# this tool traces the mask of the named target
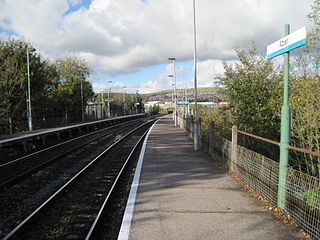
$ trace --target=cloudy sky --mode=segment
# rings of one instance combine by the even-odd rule
[[[0,39],[5,40],[9,38],[20,38],[29,42],[43,55],[52,60],[68,55],[76,55],[85,58],[93,69],[90,79],[96,92],[107,91],[108,80],[113,82],[109,85],[114,90],[127,86],[126,91],[146,93],[171,88],[171,80],[167,75],[173,73],[173,67],[167,57],[176,57],[176,68],[177,88],[193,86],[193,7],[192,0],[24,0],[0,0]],[[282,37],[285,23],[290,23],[293,31],[310,24],[306,16],[310,11],[313,0],[196,0],[197,41],[198,57],[198,86],[214,86],[215,78],[223,72],[222,60],[234,61],[234,47],[247,47],[253,40],[257,44],[261,54],[266,54],[266,46]]]

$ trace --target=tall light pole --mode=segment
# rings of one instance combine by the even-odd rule
[[[35,49],[34,48],[30,48],[30,50],[28,46],[27,47],[26,51],[27,59],[27,82],[28,88],[27,105],[27,118],[29,131],[32,131],[33,129],[32,124],[32,120],[31,103],[31,95],[30,78],[29,54],[31,51],[31,53],[35,51]]]
[[[172,101],[171,101],[173,105],[174,101],[174,87],[175,83],[174,85],[173,80],[174,75],[170,74],[169,73],[168,77],[173,79],[171,80],[172,92]],[[175,118],[174,112],[174,110],[172,116],[173,122]]]
[[[188,85],[186,81],[186,101],[188,101]]]
[[[194,43],[194,83],[195,99],[194,118],[194,150],[197,151],[199,150],[199,125],[198,127],[199,121],[197,105],[197,47],[196,28],[196,9],[195,0],[193,0],[193,23]]]
[[[173,79],[171,80],[172,92],[172,104],[174,101],[174,88],[173,77],[175,77],[171,74],[169,74],[168,77]]]
[[[123,86],[123,112],[125,117],[126,113],[126,109],[125,111],[126,105],[126,98],[125,93],[126,95],[125,88],[127,88],[127,86]]]
[[[187,106],[186,107],[186,116],[190,115],[189,114],[188,112],[189,110],[188,105],[189,107],[188,100],[188,85],[186,81],[186,86],[185,90],[186,98],[185,96]]]
[[[83,88],[83,81],[82,78],[80,83],[81,93],[81,110],[82,122],[84,122],[84,103]]]
[[[108,105],[108,116],[110,119],[111,114],[110,103],[110,83],[112,83],[112,82],[110,79],[108,82],[108,102],[107,100],[108,104],[107,107]]]
[[[174,84],[174,98],[175,104],[174,119],[174,123],[176,127],[177,125],[177,100],[176,85],[176,81],[175,66],[175,62],[176,58],[175,57],[171,57],[167,59],[173,62],[173,68]]]
[[[138,98],[139,90],[136,90],[135,102],[137,103],[135,103],[136,109],[136,114],[138,114],[138,107],[139,103],[138,102]]]
[[[187,99],[186,101],[187,97],[186,93],[187,95],[186,90],[187,92],[186,85],[184,91],[184,95],[183,110],[183,118],[185,118],[186,114],[186,109]]]

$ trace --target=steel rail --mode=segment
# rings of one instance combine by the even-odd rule
[[[40,153],[51,149],[65,144],[88,136],[96,134],[103,131],[107,130],[124,125],[128,123],[133,123],[131,122],[126,122],[122,123],[105,128],[97,130],[98,131],[91,132],[84,135],[79,136],[62,142],[54,145],[29,154],[13,160],[3,164],[0,164],[0,168],[11,164],[24,159]],[[137,120],[132,121],[135,122],[139,120]]]
[[[11,138],[3,139],[0,140],[0,145],[6,144],[12,142],[19,141],[21,140],[39,136],[50,133],[55,133],[60,131],[69,130],[74,129],[72,128],[77,128],[85,126],[89,126],[93,124],[102,123],[100,122],[105,122],[133,117],[137,116],[137,117],[146,115],[144,114],[136,114],[134,115],[130,115],[118,117],[110,118],[102,120],[99,120],[91,122],[84,123],[73,125],[57,128],[52,130],[48,130],[46,131],[33,133],[27,134],[20,136]]]
[[[65,190],[69,187],[92,166],[101,159],[101,157],[114,148],[136,131],[145,126],[151,122],[156,120],[152,120],[132,130],[121,138],[106,149],[96,157],[89,163],[83,168],[73,177],[58,190],[53,194],[43,203],[27,217],[8,234],[6,236],[3,240],[13,239],[19,236],[23,231],[31,222],[33,220],[51,203]]]
[[[132,156],[138,148],[138,147],[142,142],[148,132],[148,129],[140,138],[131,151],[125,162],[122,167],[110,189],[93,223],[85,239],[86,240],[94,239],[99,223],[100,224],[102,217],[104,211],[111,195],[112,194],[114,189],[118,183],[118,182],[126,167],[129,161],[131,160]]]
[[[117,128],[123,125],[125,125],[129,123],[130,122],[127,122],[119,124],[102,129],[85,135],[83,135],[75,138],[64,142],[45,149],[39,151],[38,154],[43,152],[43,151],[52,149],[54,147],[58,147],[67,143],[69,143],[89,136],[92,135],[115,128],[114,130],[109,132],[102,136],[95,137],[95,138],[89,141],[79,145],[56,156],[47,161],[46,161],[27,170],[22,172],[22,173],[17,176],[10,178],[9,177],[7,181],[0,183],[0,189],[2,189],[6,187],[14,185],[15,183],[26,176],[31,174],[53,162],[62,157],[83,147],[84,146],[89,144],[114,132],[118,130]],[[34,153],[21,158],[20,158],[19,162],[20,161],[35,154],[36,153]],[[8,167],[8,164],[1,166],[0,165],[0,169],[4,167]],[[9,163],[13,164],[17,162],[16,161],[14,160]],[[140,121],[138,120],[134,120],[134,123]]]

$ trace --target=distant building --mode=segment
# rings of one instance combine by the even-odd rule
[[[145,103],[144,104],[144,105],[146,108],[151,107],[155,105],[160,105],[165,103],[161,101],[149,101]]]
[[[213,108],[217,108],[228,107],[229,105],[229,103],[227,102],[221,102],[217,103],[213,102],[197,102],[198,105],[207,106],[205,107]],[[190,105],[193,105],[194,103],[195,102],[191,102]]]

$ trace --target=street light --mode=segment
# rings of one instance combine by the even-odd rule
[[[26,53],[27,57],[27,78],[28,88],[27,105],[27,119],[29,131],[32,131],[32,120],[31,103],[31,98],[30,81],[30,74],[29,57],[29,53],[31,53],[35,51],[37,49],[31,48],[30,49],[27,45]]]
[[[138,105],[141,103],[138,102],[138,98],[139,90],[136,90],[136,98],[135,103],[136,101],[135,105],[136,109],[136,114],[138,114]]]
[[[84,103],[83,88],[83,81],[82,78],[80,82],[81,94],[81,110],[82,122],[84,122]]]
[[[183,108],[184,113],[183,114],[185,118],[187,116],[187,112],[189,110],[185,108],[187,108],[187,103],[188,101],[187,98],[188,100],[187,95],[187,81],[185,84],[184,99],[184,110]]]
[[[174,85],[173,80],[171,80],[172,82],[171,81],[172,89],[172,104],[174,101],[174,87],[175,83]],[[170,78],[173,78],[175,76],[171,74],[167,76]]]
[[[126,98],[125,94],[126,94],[125,90],[127,87],[128,86],[123,86],[123,107],[124,117],[126,114],[126,110],[125,112],[126,104]]]
[[[171,74],[167,76],[173,79],[171,80],[172,84],[171,82],[172,87],[172,101],[170,102],[174,103],[174,87],[175,83],[174,85],[173,80],[174,75]],[[174,116],[174,112],[172,115],[173,122],[175,118]]]
[[[194,42],[194,81],[195,99],[194,120],[194,149],[195,151],[199,150],[199,138],[198,127],[199,121],[197,105],[197,54],[196,29],[196,14],[195,16],[196,11],[195,0],[193,0],[193,24]]]
[[[172,57],[168,58],[168,60],[173,62],[173,68],[174,84],[175,86],[174,91],[175,99],[174,97],[175,103],[174,119],[174,123],[176,127],[177,125],[177,100],[176,85],[176,81],[175,66],[175,62],[176,58]]]
[[[112,83],[112,82],[110,79],[108,82],[108,101],[107,99],[108,105],[108,116],[110,119],[111,114],[110,103],[110,83]]]
[[[105,118],[105,110],[104,112],[105,108],[104,95],[103,91],[102,89],[101,96],[101,104],[102,102],[101,116],[103,118]]]

